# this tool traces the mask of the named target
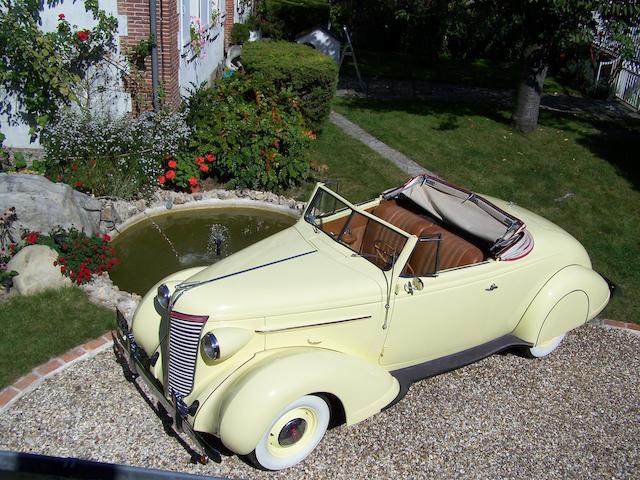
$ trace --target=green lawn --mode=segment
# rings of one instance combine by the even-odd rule
[[[70,287],[62,289],[46,291],[32,296],[14,297],[0,304],[0,328],[2,332],[0,339],[0,389],[49,359],[62,353],[86,341],[97,337],[109,330],[115,328],[115,315],[113,311],[90,303],[83,292],[77,288]]]
[[[444,83],[498,89],[515,89],[518,81],[518,65],[510,62],[502,62],[484,59],[465,61],[444,57],[435,59],[402,53],[388,52],[375,52],[363,50],[356,50],[356,56],[361,72],[365,77],[413,80],[423,80]],[[569,86],[551,72],[546,78],[544,89],[545,93],[560,93],[574,95],[581,95],[577,90]],[[345,62],[342,71],[351,74],[356,74],[350,57]]]
[[[339,193],[352,202],[357,202],[376,197],[384,190],[395,185],[400,185],[410,177],[394,165],[358,141],[346,135],[337,127],[327,121],[321,135],[313,143],[307,154],[312,165],[324,165],[328,168],[326,172],[314,172],[313,177],[300,187],[284,192],[287,195],[306,202],[316,182],[326,182],[331,189],[336,187],[336,181]]]
[[[414,160],[447,179],[476,191],[513,201],[546,217],[564,228],[581,241],[590,253],[595,269],[621,286],[622,294],[614,299],[603,315],[608,318],[640,323],[640,308],[636,300],[640,294],[640,179],[638,175],[636,146],[640,143],[640,125],[598,124],[542,112],[539,130],[526,136],[512,132],[509,126],[509,112],[470,106],[409,102],[337,99],[335,109],[381,140],[404,153]]]

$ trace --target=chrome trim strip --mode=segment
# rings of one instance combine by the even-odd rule
[[[210,283],[255,270],[277,264],[311,254],[318,252],[316,250],[306,252],[291,256],[263,264],[220,276],[201,281],[189,282],[184,282],[177,285],[170,300],[169,308],[172,309],[173,306],[182,295],[187,291],[195,287]]]
[[[359,320],[373,318],[369,315],[365,316],[333,321],[304,325],[288,327],[279,328],[275,329],[267,329],[255,330],[255,333],[270,333],[286,331],[294,330],[298,329],[309,328],[319,326],[324,326],[337,324]]]

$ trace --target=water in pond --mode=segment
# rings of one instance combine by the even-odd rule
[[[282,230],[296,222],[292,217],[272,211],[244,208],[231,208],[227,207],[172,211],[162,215],[146,219],[128,228],[114,238],[112,243],[121,262],[109,273],[113,281],[121,290],[143,294],[162,278],[176,271],[190,267],[211,264],[256,242]]]

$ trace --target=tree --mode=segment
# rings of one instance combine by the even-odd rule
[[[525,133],[533,131],[537,128],[540,102],[551,53],[576,44],[588,44],[593,40],[598,16],[602,19],[611,35],[620,45],[622,54],[629,54],[631,50],[631,29],[640,20],[640,1],[636,0],[514,0],[507,2],[500,0],[489,0],[506,21],[510,21],[519,26],[522,48],[520,76],[512,122],[515,129]]]
[[[60,106],[76,101],[76,90],[88,67],[99,62],[107,52],[114,48],[114,36],[117,29],[117,20],[98,8],[98,0],[84,0],[85,10],[91,13],[97,24],[91,29],[81,29],[69,23],[62,12],[58,16],[57,30],[45,33],[41,28],[41,15],[45,2],[38,0],[0,0],[0,88],[17,99],[19,111],[12,111],[8,97],[0,98],[0,112],[8,114],[10,119],[21,118],[30,124],[33,137],[54,116]],[[58,0],[45,0],[51,6],[60,4]]]

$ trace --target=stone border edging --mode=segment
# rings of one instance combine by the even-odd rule
[[[99,337],[77,346],[58,356],[53,358],[33,369],[27,374],[21,377],[11,385],[4,388],[0,391],[0,414],[7,410],[15,401],[39,387],[45,380],[77,363],[95,356],[112,347],[113,343],[112,335],[113,331],[109,331]]]
[[[139,200],[133,201],[102,199],[102,205],[99,228],[101,232],[116,236],[121,228],[127,228],[143,218],[150,217],[172,210],[226,206],[233,207],[263,208],[299,217],[304,209],[306,203],[270,192],[245,189],[230,190],[220,189],[215,189],[206,191],[193,193],[177,192],[169,190],[157,190],[149,201]]]
[[[635,334],[640,335],[640,324],[625,322],[614,320],[603,319],[596,322],[596,324],[606,327],[625,330],[628,330]]]
[[[41,385],[45,380],[77,363],[94,357],[112,347],[113,343],[112,335],[116,331],[109,331],[95,339],[73,348],[62,354],[33,369],[31,372],[15,381],[12,385],[6,387],[0,391],[0,414],[4,413],[12,404]],[[640,335],[640,324],[631,323],[605,319],[600,319],[589,322],[600,326],[622,330],[626,330],[636,335]]]

